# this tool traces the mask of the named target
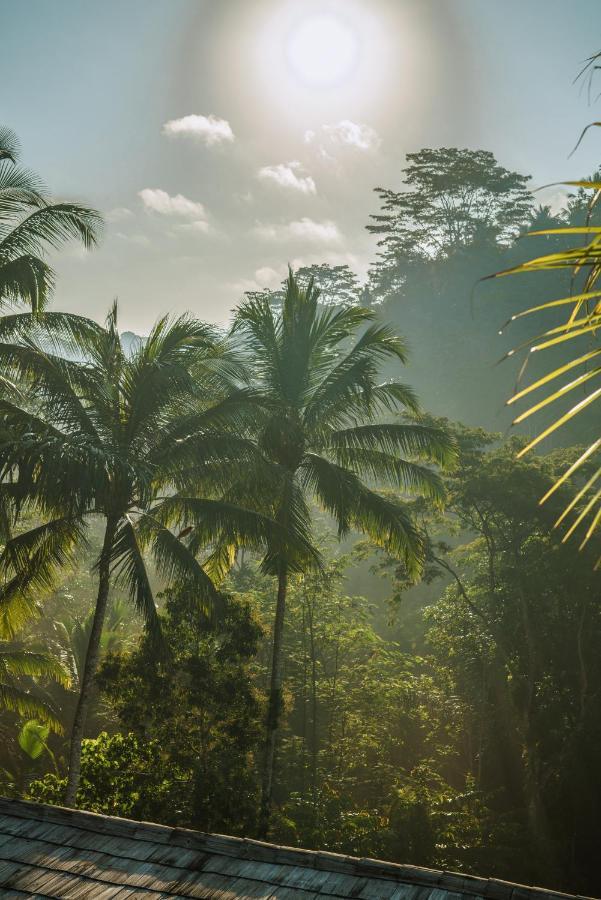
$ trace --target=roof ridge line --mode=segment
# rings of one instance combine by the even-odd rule
[[[20,812],[28,818],[79,828],[85,824],[101,826],[96,831],[111,835],[110,825],[114,823],[115,831],[130,832],[133,839],[149,841],[161,834],[168,838],[164,843],[190,849],[191,843],[228,856],[236,847],[241,851],[234,856],[261,861],[278,862],[283,865],[299,866],[355,875],[361,875],[444,889],[456,894],[465,893],[493,900],[536,900],[544,897],[556,900],[594,900],[590,898],[535,886],[531,886],[447,870],[434,869],[364,857],[356,857],[331,851],[296,848],[250,838],[217,834],[186,828],[107,815],[100,813],[0,796],[0,811],[12,815]]]

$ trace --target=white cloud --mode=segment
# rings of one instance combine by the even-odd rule
[[[192,114],[178,119],[169,120],[162,126],[162,133],[170,137],[189,136],[202,142],[207,146],[212,146],[224,142],[231,142],[235,139],[232,129],[228,121],[217,117],[211,114],[207,116]]]
[[[205,234],[209,232],[210,228],[208,221],[202,219],[198,219],[193,221],[189,223],[181,224],[179,227],[181,231],[185,231],[195,233],[200,233]]]
[[[254,274],[254,278],[243,278],[226,284],[227,288],[232,291],[238,296],[247,292],[258,292],[279,287],[287,271],[286,267],[282,267],[280,271],[268,266],[264,266],[257,269]]]
[[[258,177],[263,180],[272,182],[285,189],[291,189],[306,194],[316,194],[316,187],[314,179],[309,175],[303,172],[303,168],[300,162],[296,160],[292,162],[262,167],[258,173]]]
[[[156,212],[162,215],[175,216],[181,216],[197,220],[206,218],[205,210],[202,203],[190,200],[181,194],[171,196],[165,191],[161,189],[153,189],[147,188],[140,191],[139,195],[146,209]]]
[[[272,288],[278,286],[282,280],[283,274],[271,267],[266,266],[258,268],[255,272],[255,279],[258,285],[263,288],[267,287]]]
[[[548,188],[541,189],[534,193],[534,197],[537,204],[549,206],[552,215],[558,215],[565,211],[570,193],[567,189],[553,186]]]
[[[132,217],[133,215],[132,211],[125,207],[117,207],[112,209],[105,214],[105,218],[107,222],[111,223],[115,223]]]
[[[337,123],[323,125],[317,130],[307,130],[304,135],[305,144],[315,144],[323,156],[330,156],[329,150],[338,147],[348,147],[364,152],[374,152],[381,146],[382,140],[374,128],[367,124],[354,122],[345,118]]]
[[[313,243],[339,243],[343,237],[334,221],[326,220],[318,222],[306,217],[284,224],[256,225],[253,232],[259,237],[265,240],[280,242],[281,241],[302,241]]]

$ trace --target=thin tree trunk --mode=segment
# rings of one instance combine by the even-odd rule
[[[317,726],[317,673],[315,639],[314,626],[314,613],[313,600],[309,610],[309,632],[311,663],[311,798],[313,810],[313,824],[316,829],[317,826],[317,789],[318,749]]]
[[[103,545],[98,566],[99,575],[98,592],[93,622],[86,654],[83,676],[81,680],[79,697],[72,728],[69,757],[69,766],[67,786],[65,797],[65,806],[74,807],[80,779],[81,759],[81,747],[87,718],[93,693],[94,681],[100,654],[100,643],[108,602],[110,582],[110,555],[116,528],[116,521],[112,518],[107,518]]]
[[[264,837],[268,836],[271,816],[276,740],[282,709],[283,635],[286,605],[287,583],[287,571],[283,568],[278,577],[278,587],[275,618],[274,624],[270,691],[267,714],[264,764],[262,776],[262,788],[261,805],[259,821],[259,836]]]

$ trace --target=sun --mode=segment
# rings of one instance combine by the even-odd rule
[[[306,85],[319,88],[333,87],[342,84],[353,72],[357,65],[359,54],[359,41],[357,33],[341,19],[332,14],[321,14],[308,17],[295,26],[289,35],[286,47],[286,57],[291,70],[300,81]]]

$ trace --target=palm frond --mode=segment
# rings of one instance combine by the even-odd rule
[[[111,556],[111,571],[115,575],[117,582],[123,584],[145,622],[146,627],[150,635],[155,639],[161,640],[161,626],[151,585],[142,549],[139,542],[138,535],[131,520],[128,516],[119,525],[112,549]]]
[[[601,276],[601,231],[587,222],[586,226],[568,226],[543,232],[577,238],[583,234],[588,239],[583,246],[572,247],[534,258],[488,277],[496,278],[530,272],[570,269],[574,280],[580,275],[579,288],[573,295],[530,307],[513,315],[509,322],[549,310],[560,312],[565,308],[567,316],[563,322],[529,339],[505,355],[509,358],[524,350],[542,359],[546,358],[546,352],[560,348],[565,356],[559,365],[552,365],[544,374],[525,386],[520,384],[507,403],[512,405],[528,397],[528,406],[514,418],[514,424],[520,423],[555,404],[570,400],[575,389],[584,389],[588,392],[559,413],[519,451],[518,456],[523,456],[578,416],[591,410],[592,405],[601,398],[601,387],[594,383],[601,375],[601,366],[594,365],[573,376],[572,371],[586,366],[601,354],[601,349],[595,346],[601,326],[601,292],[598,287]],[[566,540],[588,521],[589,525],[581,546],[588,542],[601,521],[601,492],[587,498],[594,485],[594,477],[579,492],[560,517],[557,524],[564,522],[570,514],[574,519],[564,535]],[[543,503],[601,449],[601,439],[592,442],[576,463],[565,471],[539,502]],[[594,192],[589,205],[589,217],[601,193],[601,184],[593,179],[566,183]],[[593,341],[593,346],[583,353],[574,342],[584,336]],[[551,383],[567,376],[558,387]],[[532,393],[538,393],[539,399],[531,400]],[[524,364],[522,374],[527,370]]]
[[[8,127],[2,126],[0,129],[0,160],[9,159],[13,164],[17,161],[20,151],[20,145],[16,134]]]
[[[97,211],[77,204],[69,203],[56,203],[38,208],[20,222],[0,240],[0,261],[6,262],[27,254],[38,255],[44,252],[45,248],[59,249],[64,243],[73,240],[79,240],[87,250],[97,245],[102,227],[102,217]]]
[[[63,734],[63,727],[57,715],[50,706],[22,689],[12,685],[0,683],[0,707],[15,713],[24,718],[35,718],[47,724],[58,734]]]
[[[16,647],[0,644],[0,670],[8,675],[17,676],[28,676],[36,678],[49,678],[67,689],[70,685],[71,681],[69,672],[57,658],[48,653],[38,652]]]

